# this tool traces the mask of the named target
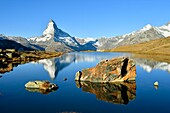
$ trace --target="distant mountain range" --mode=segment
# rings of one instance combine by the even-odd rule
[[[170,22],[162,26],[158,27],[151,26],[150,24],[147,25],[141,29],[121,36],[118,36],[110,38],[82,38],[74,37],[65,32],[57,27],[57,26],[53,20],[49,20],[51,21],[48,23],[47,27],[44,31],[42,36],[33,37],[28,39],[21,37],[17,37],[0,35],[0,40],[12,40],[16,42],[21,44],[21,45],[31,49],[37,50],[56,51],[75,51],[94,50],[98,50],[98,51],[102,50],[111,49],[119,46],[126,45],[136,44],[138,43],[145,42],[156,39],[163,38],[170,36]]]

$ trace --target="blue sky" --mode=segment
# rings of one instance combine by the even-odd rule
[[[25,37],[38,36],[42,35],[43,30],[45,29],[50,19],[52,19],[56,22],[57,26],[68,33],[73,36],[82,37],[103,37],[101,36],[111,37],[128,33],[141,28],[150,22],[151,25],[158,26],[162,25],[170,21],[170,0],[0,0],[0,34],[10,35],[15,36],[21,36]]]

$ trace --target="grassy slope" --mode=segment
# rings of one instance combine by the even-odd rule
[[[159,54],[170,55],[170,37],[166,37],[168,38],[164,38],[153,40],[151,41],[138,44],[130,45],[126,46],[122,46],[115,48],[111,50],[108,51],[119,52],[128,52],[139,53],[154,54]]]

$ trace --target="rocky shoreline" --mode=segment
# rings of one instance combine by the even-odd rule
[[[33,61],[37,61],[42,59],[46,59],[56,57],[58,57],[64,54],[63,52],[54,52],[38,51],[16,51],[13,49],[8,49],[4,50],[0,50],[0,73],[3,73],[8,72],[14,69],[12,68],[15,67],[19,65],[19,64],[23,64]]]
[[[16,61],[34,61],[42,59],[52,58],[53,57],[57,57],[63,55],[63,52],[55,52],[39,51],[18,51],[18,52],[12,49],[1,50],[0,52],[0,60],[3,62],[7,61],[11,61],[15,62]]]

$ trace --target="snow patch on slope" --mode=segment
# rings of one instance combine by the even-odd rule
[[[53,38],[50,36],[49,37],[47,36],[45,37],[35,37],[27,39],[28,41],[32,41],[41,42],[41,41],[45,42]]]
[[[56,38],[56,40],[60,40],[60,41],[65,43],[65,44],[74,46],[78,46],[78,45],[75,41],[74,39],[73,41],[73,37],[58,37],[60,38]]]
[[[166,24],[168,25],[164,25],[160,27],[158,27],[159,32],[164,36],[166,37],[170,36],[170,24]]]

